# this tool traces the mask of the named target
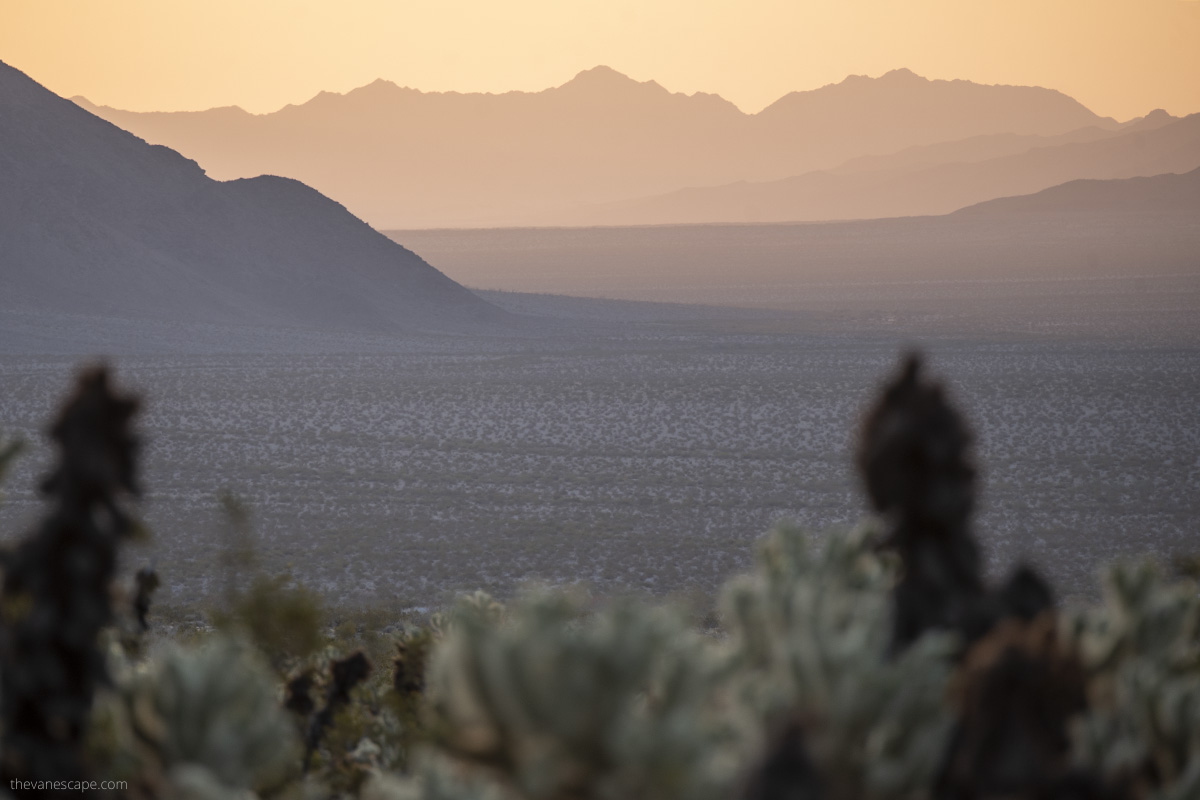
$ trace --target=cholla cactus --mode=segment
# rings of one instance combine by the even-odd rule
[[[829,798],[919,798],[931,783],[944,751],[951,720],[944,696],[956,641],[947,635],[927,634],[897,658],[889,658],[890,627],[888,593],[894,574],[888,563],[871,550],[868,530],[828,537],[821,548],[811,545],[800,531],[782,526],[773,533],[761,550],[757,572],[730,582],[723,600],[732,647],[743,668],[749,703],[770,726],[799,724],[805,746]]]
[[[515,795],[487,777],[474,773],[435,754],[427,754],[417,766],[412,775],[401,777],[383,774],[376,775],[364,786],[360,796],[361,800],[519,800]]]
[[[171,800],[257,800],[257,795],[248,789],[231,788],[220,780],[209,768],[195,764],[179,764],[168,772],[166,782]]]
[[[895,589],[895,647],[904,648],[929,627],[961,631],[973,625],[970,617],[984,589],[978,547],[968,528],[974,501],[975,470],[971,453],[971,436],[962,418],[946,400],[941,385],[923,379],[920,358],[911,354],[866,418],[857,455],[858,466],[874,510],[888,520],[889,528],[884,545],[898,552],[906,567]]]
[[[195,649],[165,648],[130,678],[122,693],[129,723],[138,740],[148,743],[154,764],[146,765],[172,781],[174,775],[184,775],[196,788],[206,784],[195,768],[204,768],[215,783],[227,788],[230,796],[236,796],[236,790],[254,789],[274,784],[300,761],[293,722],[280,706],[276,685],[269,669],[244,643],[218,636]]]
[[[998,591],[985,590],[978,547],[968,525],[974,504],[975,469],[971,450],[972,438],[961,415],[947,401],[941,384],[924,379],[920,357],[911,354],[866,418],[856,459],[874,510],[886,519],[889,529],[882,546],[899,554],[904,567],[893,591],[893,648],[900,651],[929,629],[955,631],[966,645],[986,634],[999,620],[1014,616],[1027,621],[1054,606],[1049,587],[1028,567],[1020,567]]]
[[[519,796],[533,800],[556,798],[702,798],[727,796],[741,759],[733,729],[737,711],[715,706],[721,666],[700,636],[689,631],[680,616],[667,609],[622,602],[591,617],[583,617],[580,601],[561,594],[542,594],[523,599],[497,624],[489,615],[459,612],[431,662],[428,686],[432,726],[442,748],[462,762],[486,768]]]
[[[760,762],[751,772],[742,794],[743,800],[822,800],[826,795],[826,784],[814,765],[808,750],[803,724],[800,719],[791,719],[773,738]]]
[[[436,641],[433,631],[423,626],[402,633],[395,643],[396,655],[393,661],[393,689],[401,698],[410,699],[422,694],[425,688],[425,679],[430,653]]]
[[[1147,561],[1115,564],[1106,573],[1104,606],[1073,616],[1069,625],[1089,672],[1089,697],[1093,710],[1076,726],[1075,751],[1077,761],[1097,768],[1113,780],[1129,787],[1134,797],[1160,800],[1200,797],[1200,595],[1192,581],[1167,582],[1156,564]]]
[[[438,612],[432,615],[430,628],[432,633],[437,636],[443,635],[460,620],[466,618],[471,624],[490,623],[497,624],[505,617],[505,606],[483,590],[477,590],[468,594],[461,595],[447,612]]]
[[[3,786],[11,780],[48,781],[77,780],[86,775],[82,749],[95,686],[105,679],[105,657],[97,644],[98,634],[113,618],[109,589],[115,573],[118,543],[138,529],[126,505],[129,498],[137,494],[136,465],[137,440],[130,427],[139,402],[111,391],[106,370],[96,368],[82,375],[73,394],[49,432],[61,451],[59,462],[40,489],[54,504],[40,528],[3,557],[4,581],[0,602],[3,619],[0,634],[3,668],[0,674],[0,705],[4,745],[0,770]]]

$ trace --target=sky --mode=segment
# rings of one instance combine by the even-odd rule
[[[816,88],[853,74],[878,75],[903,66],[926,77],[1041,86],[1062,90],[1101,115],[1127,119],[1161,107],[1176,115],[1200,112],[1200,0],[0,0],[0,58],[59,94],[130,110],[194,110],[234,104],[258,114],[305,101],[322,90],[344,92],[381,78],[426,91],[534,91],[562,84],[581,70],[604,63],[638,80],[655,80],[673,92],[714,92],[753,113],[790,91]]]

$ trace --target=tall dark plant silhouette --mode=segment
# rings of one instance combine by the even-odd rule
[[[959,412],[948,401],[942,386],[923,377],[921,357],[913,353],[906,358],[898,376],[889,383],[866,419],[856,459],[873,509],[884,517],[889,528],[881,547],[895,551],[902,561],[902,575],[894,590],[893,648],[901,651],[929,629],[956,631],[968,645],[986,634],[1000,620],[1012,617],[1028,622],[1054,605],[1050,587],[1029,567],[1019,566],[1001,587],[989,591],[984,583],[979,547],[969,525],[975,502],[976,472],[972,449],[973,438]]]
[[[94,368],[80,376],[74,393],[49,431],[59,451],[58,464],[39,487],[52,506],[39,528],[3,557],[4,581],[0,596],[0,717],[4,747],[0,759],[0,784],[23,797],[50,793],[26,790],[12,781],[65,781],[82,779],[87,773],[81,746],[96,684],[106,679],[104,658],[97,645],[97,633],[114,618],[109,589],[116,570],[118,542],[134,533],[136,525],[126,503],[138,494],[136,467],[138,441],[130,429],[139,401],[113,391],[105,368]]]
[[[1095,776],[1070,770],[1068,721],[1086,710],[1085,675],[1075,653],[1060,645],[1049,586],[1029,567],[1019,566],[999,588],[989,589],[984,582],[978,545],[970,529],[976,478],[970,434],[962,417],[948,402],[942,386],[923,377],[920,357],[910,354],[867,417],[857,459],[873,508],[887,520],[888,532],[880,546],[898,553],[903,571],[893,591],[893,651],[903,650],[929,629],[959,633],[963,643],[958,714],[934,791],[935,800],[974,800],[1005,797],[1105,797],[1104,788]]]
[[[894,647],[904,648],[929,628],[961,630],[979,627],[974,618],[984,591],[978,546],[969,530],[969,518],[974,505],[975,470],[971,450],[972,438],[963,419],[947,401],[941,386],[923,379],[920,358],[914,354],[906,358],[899,375],[887,386],[865,422],[857,460],[873,509],[886,518],[889,528],[882,546],[897,551],[903,563],[903,574],[894,591]]]

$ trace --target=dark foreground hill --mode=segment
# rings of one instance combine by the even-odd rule
[[[45,89],[20,72],[0,62],[0,314],[56,314],[205,324],[387,333],[418,331],[466,332],[504,324],[507,315],[437,271],[413,253],[370,228],[340,205],[295,180],[266,176],[224,183],[213,180],[194,162],[165,147],[149,144]]]

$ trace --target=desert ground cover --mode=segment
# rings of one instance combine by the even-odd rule
[[[219,496],[232,491],[250,511],[258,568],[292,574],[336,603],[407,607],[437,606],[453,592],[480,587],[504,597],[523,581],[584,582],[596,590],[705,595],[750,562],[752,544],[777,518],[790,517],[815,533],[856,523],[866,511],[851,464],[857,421],[874,391],[894,367],[901,345],[894,337],[704,332],[692,326],[630,326],[625,334],[526,340],[445,340],[391,354],[132,356],[115,361],[119,378],[145,395],[145,515],[153,537],[132,554],[132,562],[154,560],[165,581],[162,602],[183,607],[209,602],[229,577],[224,553],[234,539]],[[1111,343],[957,338],[928,342],[932,369],[945,378],[976,429],[983,480],[977,525],[993,571],[1024,557],[1046,569],[1067,593],[1089,594],[1096,564],[1124,554],[1200,552],[1200,351],[1186,347],[1121,346]],[[74,357],[9,355],[0,358],[0,429],[32,444],[6,482],[0,528],[10,541],[37,515],[36,477],[48,462],[40,434],[76,367]]]

